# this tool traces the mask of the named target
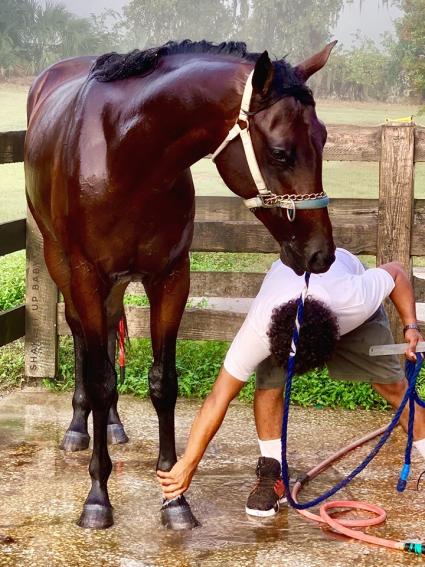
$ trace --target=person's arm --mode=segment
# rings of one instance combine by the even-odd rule
[[[408,276],[404,270],[402,264],[398,262],[391,262],[380,266],[390,274],[394,280],[395,286],[389,297],[395,306],[399,314],[404,326],[410,324],[417,324],[416,311],[416,302],[413,287]],[[408,329],[405,333],[405,338],[408,345],[405,352],[406,357],[411,360],[416,360],[415,352],[417,343],[423,340],[420,332],[415,329]]]
[[[193,423],[185,453],[169,472],[157,471],[158,480],[162,487],[164,495],[167,499],[172,499],[185,492],[189,487],[194,473],[209,443],[221,425],[226,414],[230,402],[235,398],[246,382],[235,378],[222,367],[212,390],[199,411]]]

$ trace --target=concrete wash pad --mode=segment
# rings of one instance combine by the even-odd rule
[[[304,567],[406,565],[422,564],[422,558],[348,541],[305,521],[294,511],[286,508],[273,518],[264,520],[248,517],[244,511],[245,500],[255,478],[254,472],[258,453],[251,406],[239,403],[232,404],[223,426],[202,462],[188,495],[193,511],[203,526],[190,532],[173,533],[161,527],[159,515],[161,497],[154,473],[157,451],[157,419],[150,402],[123,396],[119,409],[131,441],[127,445],[111,447],[113,470],[109,484],[110,495],[114,506],[115,526],[103,532],[80,529],[75,523],[89,488],[88,465],[91,451],[65,455],[58,447],[71,416],[71,395],[32,390],[11,393],[0,401],[0,566],[64,566],[71,567],[100,566],[123,567],[168,566],[279,566],[284,565]],[[400,495],[394,490],[403,460],[404,436],[399,429],[363,474],[338,496],[342,498],[367,500],[382,506],[388,511],[386,525],[372,530],[376,535],[400,539],[425,537],[425,483],[417,493],[412,480],[404,494]],[[289,449],[293,478],[341,446],[388,421],[390,413],[292,408],[290,419],[290,442]],[[363,448],[329,469],[302,492],[303,499],[316,495],[348,473],[367,451]],[[191,422],[201,402],[179,400],[176,413],[178,454],[182,452]],[[425,465],[418,456],[414,455],[412,479],[416,479]]]

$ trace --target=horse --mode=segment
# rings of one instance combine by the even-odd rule
[[[150,395],[159,423],[159,450],[157,469],[169,471],[176,461],[174,411],[178,390],[175,363],[176,336],[189,291],[189,251],[193,235],[194,189],[189,166],[213,152],[218,172],[231,191],[241,197],[280,245],[280,258],[300,275],[306,270],[321,274],[333,263],[335,248],[322,182],[322,155],[327,130],[316,114],[314,98],[305,81],[324,66],[336,41],[295,67],[284,59],[272,61],[267,53],[250,53],[243,42],[212,43],[184,41],[122,55],[113,52],[99,57],[83,56],[60,61],[39,74],[31,87],[27,104],[28,124],[25,142],[25,172],[27,204],[43,236],[45,260],[49,273],[63,295],[66,319],[74,337],[76,386],[73,398],[73,416],[61,447],[72,451],[88,448],[87,417],[93,413],[93,449],[89,468],[91,487],[78,522],[81,527],[103,529],[114,523],[107,485],[112,466],[107,443],[128,440],[118,414],[115,363],[116,328],[124,313],[123,296],[129,281],[136,277],[142,281],[149,299],[153,364],[149,374]],[[184,496],[172,502],[164,501],[161,511],[163,523],[171,528],[191,528],[197,523]]]

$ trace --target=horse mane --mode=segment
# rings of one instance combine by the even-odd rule
[[[190,53],[195,54],[203,54],[207,53],[234,57],[255,62],[261,54],[249,52],[245,42],[232,41],[224,42],[218,44],[204,40],[194,41],[187,39],[179,42],[169,41],[161,46],[147,49],[143,51],[136,49],[126,54],[119,54],[115,52],[103,54],[96,59],[90,70],[88,78],[94,78],[100,82],[110,82],[136,76],[144,76],[154,71],[157,67],[161,58],[169,55]],[[276,77],[273,98],[287,96],[293,96],[305,104],[315,105],[311,90],[302,82],[294,69],[284,58],[273,61],[276,73]]]

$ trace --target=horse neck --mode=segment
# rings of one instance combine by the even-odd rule
[[[239,112],[243,92],[247,77],[252,69],[252,63],[236,59],[223,57],[190,59],[186,56],[168,56],[158,71],[161,91],[155,95],[161,107],[161,115],[167,118],[163,136],[170,139],[163,142],[181,143],[181,148],[188,158],[183,160],[185,168],[213,151],[218,147],[236,121]],[[179,72],[173,74],[177,67]]]

